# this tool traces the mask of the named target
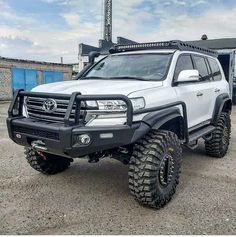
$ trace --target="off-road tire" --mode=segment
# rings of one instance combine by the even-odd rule
[[[31,167],[39,172],[44,173],[42,174],[52,175],[61,172],[65,170],[69,167],[72,160],[62,157],[46,153],[39,153],[33,149],[29,148],[25,148],[25,152],[26,158]]]
[[[180,142],[176,134],[169,131],[159,130],[161,131],[152,131],[147,135],[140,141],[135,145],[133,154],[130,161],[129,172],[129,186],[131,193],[140,204],[151,207],[159,209],[169,202],[175,192],[179,179],[182,160],[182,150]],[[161,180],[161,171],[163,174],[163,164],[166,164],[165,158],[170,162],[171,171],[164,173],[171,175],[170,180],[166,182],[165,186]]]
[[[225,156],[228,150],[229,145],[230,141],[231,131],[231,122],[230,115],[227,113],[222,113],[217,124],[216,128],[212,133],[212,137],[209,141],[205,141],[205,146],[206,154],[212,157],[221,158]]]

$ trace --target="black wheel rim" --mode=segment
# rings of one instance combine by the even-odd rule
[[[164,187],[168,186],[168,185],[171,181],[173,177],[174,169],[174,159],[172,155],[168,153],[166,154],[165,154],[161,162],[160,167],[159,176],[159,180],[160,184]]]

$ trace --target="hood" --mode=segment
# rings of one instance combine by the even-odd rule
[[[163,83],[158,81],[154,82],[145,81],[131,80],[126,80],[75,80],[59,82],[47,84],[40,85],[34,88],[32,91],[37,92],[53,93],[70,94],[74,92],[80,92],[85,95],[104,94],[122,94],[127,96],[131,93],[138,91],[162,86]]]

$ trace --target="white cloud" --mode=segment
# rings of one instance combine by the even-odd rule
[[[52,4],[56,3],[69,5],[72,9],[65,13],[59,13],[68,25],[68,28],[62,28],[54,27],[52,22],[48,22],[48,25],[44,25],[31,14],[22,15],[12,9],[8,6],[7,1],[0,0],[0,18],[9,24],[0,23],[0,56],[18,57],[39,60],[59,62],[62,55],[65,62],[77,62],[78,44],[83,42],[89,44],[98,45],[98,39],[101,38],[102,14],[102,0],[40,0]],[[195,6],[206,4],[206,0],[186,1],[188,0],[170,0],[166,1],[152,0],[148,0],[153,4],[153,8],[144,6],[143,8],[135,7],[143,2],[142,0],[115,0],[113,3],[113,40],[118,36],[126,37],[141,42],[147,41],[168,40],[174,39],[189,40],[199,39],[203,34],[207,34],[209,38],[235,37],[236,33],[236,28],[234,27],[236,20],[236,8],[228,9],[218,5],[214,10],[213,7],[204,13],[194,16],[175,10],[173,6],[183,8],[187,5]],[[11,24],[16,22],[18,24]]]
[[[194,16],[182,15],[174,18],[170,16],[161,21],[160,26],[157,30],[153,30],[146,36],[142,36],[142,40],[147,40],[148,38],[153,40],[158,39],[165,40],[174,39],[191,40],[200,39],[203,34],[207,34],[209,38],[220,38],[235,37],[236,33],[236,29],[234,23],[236,20],[236,8],[232,9],[227,9],[211,10],[202,15],[198,16]]]

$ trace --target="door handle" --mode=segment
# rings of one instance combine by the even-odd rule
[[[215,91],[216,93],[220,92],[220,89],[216,88]]]
[[[203,96],[203,93],[202,92],[198,92],[197,95],[197,97]]]

